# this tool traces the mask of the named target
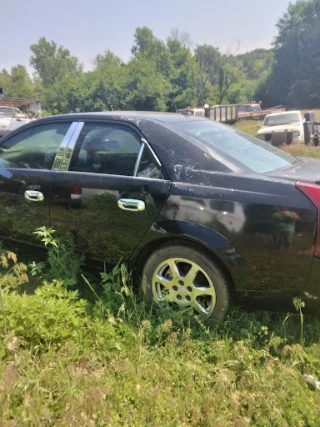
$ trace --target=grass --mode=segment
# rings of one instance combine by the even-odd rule
[[[77,336],[69,336],[67,341],[61,336],[61,345],[51,345],[40,350],[35,346],[29,347],[22,337],[12,334],[4,337],[5,345],[1,366],[2,375],[0,401],[0,414],[3,425],[116,426],[244,426],[248,425],[267,426],[320,426],[320,392],[316,390],[314,385],[305,380],[303,374],[319,375],[318,353],[320,348],[318,342],[311,342],[303,348],[294,339],[288,344],[283,327],[284,318],[272,319],[264,314],[252,316],[239,312],[233,312],[228,319],[225,326],[209,333],[197,333],[196,329],[178,328],[169,321],[160,324],[144,322],[139,325],[119,323],[119,319],[113,319],[85,316],[80,317],[82,328]],[[299,322],[292,318],[284,328],[289,336],[299,330]],[[318,321],[312,321],[305,325],[310,328],[319,327]],[[241,324],[245,331],[238,329],[237,323]],[[260,328],[259,318],[264,322]]]
[[[51,247],[47,263],[32,263],[28,269],[17,261],[15,255],[2,250],[0,285],[0,427],[4,426],[125,426],[220,427],[231,426],[318,427],[320,423],[320,393],[316,382],[320,377],[320,315],[306,316],[302,302],[295,299],[297,314],[279,314],[264,312],[250,313],[235,307],[224,322],[210,328],[190,317],[190,312],[174,312],[168,307],[148,309],[142,300],[132,292],[130,276],[123,266],[116,266],[111,273],[102,272],[100,283],[91,283],[80,275],[83,260],[75,255],[75,248],[69,236],[55,240],[51,230],[43,227],[37,233]],[[283,148],[293,154],[320,157],[318,148],[295,144]],[[234,126],[251,134],[256,134],[257,122],[242,121]]]
[[[280,147],[282,150],[287,152],[293,155],[302,156],[306,156],[320,158],[320,151],[319,147],[309,146],[305,146],[304,142],[299,144],[285,145],[284,145]]]
[[[91,301],[82,299],[80,290],[68,287],[62,279],[47,281],[45,276],[37,276],[38,286],[33,294],[21,291],[29,286],[24,265],[18,264],[14,256],[3,252],[1,262],[4,268],[0,280],[2,308],[0,312],[0,426],[200,426],[320,426],[320,392],[311,378],[320,378],[320,358],[319,316],[304,316],[301,302],[296,299],[297,315],[272,314],[265,312],[247,313],[236,307],[223,323],[217,324],[209,330],[205,325],[191,318],[190,313],[173,311],[168,307],[147,309],[142,300],[132,292],[130,276],[123,266],[116,266],[111,273],[102,273],[100,283],[85,282],[92,295]],[[49,258],[52,271],[41,270],[50,277],[56,267],[52,257],[60,255],[54,250]],[[74,249],[71,244],[66,250],[69,257]],[[39,271],[33,262],[32,272]],[[52,232],[45,236],[52,239]]]
[[[260,127],[262,123],[262,121],[254,120],[240,120],[236,122],[234,122],[236,123],[232,126],[238,130],[242,131],[249,134],[249,135],[256,136],[259,129],[259,125]]]

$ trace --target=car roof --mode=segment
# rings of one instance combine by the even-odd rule
[[[187,120],[205,120],[207,119],[197,116],[189,116],[177,113],[154,112],[134,111],[110,111],[106,112],[101,112],[79,113],[71,113],[62,115],[50,116],[40,120],[49,120],[66,119],[66,118],[74,120],[96,119],[100,119],[123,120],[128,121],[137,122],[142,119],[161,122],[167,124],[174,123],[183,122]]]
[[[292,111],[288,111],[276,113],[272,113],[265,116],[268,117],[278,115],[284,115],[290,113],[297,113],[301,114],[302,113],[298,110],[294,110]]]

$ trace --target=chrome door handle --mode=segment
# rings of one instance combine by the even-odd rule
[[[37,201],[35,202],[43,201],[44,199],[44,197],[42,193],[38,191],[32,190],[28,190],[24,192],[25,199],[27,199],[29,201]]]
[[[145,210],[145,204],[142,200],[126,198],[124,198],[118,200],[118,205],[120,209],[131,211],[141,211]]]

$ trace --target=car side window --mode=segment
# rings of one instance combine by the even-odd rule
[[[32,127],[12,137],[0,144],[0,165],[4,167],[40,169],[51,169],[54,159],[61,144],[70,126],[70,123],[49,123]]]
[[[156,162],[153,156],[147,146],[145,146],[138,167],[136,176],[139,177],[147,178],[160,179],[164,179],[164,177],[159,165]]]
[[[127,176],[134,176],[135,167],[143,144],[140,136],[131,127],[110,123],[86,123],[81,132],[75,147],[74,153],[69,170],[80,172],[98,173]],[[138,170],[142,173],[143,161],[147,167],[148,159],[142,156],[141,163]],[[147,177],[151,177],[147,173]]]

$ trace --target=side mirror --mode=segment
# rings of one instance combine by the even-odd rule
[[[258,124],[257,127],[258,130],[261,126],[261,124]]]

